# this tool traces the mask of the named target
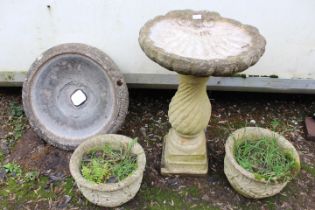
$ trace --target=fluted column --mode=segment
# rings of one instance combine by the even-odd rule
[[[211,115],[211,105],[206,90],[206,85],[209,77],[198,77],[187,75],[179,75],[180,81],[178,89],[170,104],[168,113],[170,122],[172,127],[164,139],[162,162],[162,168],[161,170],[162,174],[206,174],[208,169],[208,163],[206,145],[206,140],[204,130],[207,126]]]

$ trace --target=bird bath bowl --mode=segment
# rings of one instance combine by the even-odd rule
[[[24,109],[32,127],[37,134],[49,143],[63,149],[73,149],[85,140],[97,134],[113,133],[118,129],[124,120],[127,113],[128,105],[128,91],[122,75],[118,68],[110,58],[103,52],[95,48],[82,44],[73,43],[58,45],[48,50],[33,63],[28,73],[27,78],[23,86],[23,99]]]
[[[256,63],[263,54],[265,49],[265,39],[261,36],[256,28],[248,25],[244,25],[234,20],[221,17],[218,13],[203,11],[180,10],[170,12],[163,16],[159,16],[149,21],[142,27],[139,37],[139,42],[142,49],[149,58],[169,70],[179,73],[179,87],[169,106],[169,120],[172,126],[169,132],[164,139],[161,167],[161,173],[165,175],[170,174],[190,174],[199,175],[206,174],[208,170],[208,162],[206,144],[206,139],[204,131],[208,124],[211,114],[211,105],[206,90],[206,86],[209,76],[216,76],[231,75],[245,70]]]

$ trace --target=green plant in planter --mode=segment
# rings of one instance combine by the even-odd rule
[[[137,141],[137,139],[133,139],[126,147],[121,147],[118,149],[114,149],[110,144],[105,144],[103,148],[99,149],[94,149],[85,154],[82,160],[81,165],[81,172],[83,177],[88,180],[97,183],[114,183],[122,180],[132,173],[137,167],[137,157],[131,153],[132,148]]]
[[[295,176],[297,164],[293,158],[292,151],[286,150],[282,150],[277,143],[276,138],[272,137],[263,136],[255,140],[250,139],[246,139],[242,140],[240,144],[236,145],[234,153],[238,164],[248,171],[254,174],[256,179],[261,180],[266,180],[267,182],[278,181],[289,181]]]

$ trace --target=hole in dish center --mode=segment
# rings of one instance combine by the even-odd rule
[[[79,89],[75,91],[74,92],[71,96],[71,100],[73,104],[73,105],[77,107],[81,105],[87,100],[87,96],[86,95],[82,90]]]

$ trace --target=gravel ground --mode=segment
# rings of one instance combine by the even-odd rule
[[[177,176],[165,177],[161,176],[159,172],[163,137],[170,127],[167,115],[168,105],[175,91],[169,90],[146,90],[130,89],[130,107],[125,123],[118,133],[133,137],[138,137],[140,144],[145,148],[147,159],[147,164],[143,183],[139,192],[134,199],[118,209],[315,209],[315,142],[305,140],[304,127],[304,117],[312,114],[315,110],[315,96],[309,95],[257,94],[252,93],[208,92],[212,105],[212,115],[207,130],[209,161],[209,174],[204,177],[181,177]],[[0,156],[0,208],[5,209],[100,209],[87,202],[78,190],[69,174],[68,163],[71,153],[60,150],[47,144],[37,137],[29,127],[24,116],[17,113],[21,105],[21,88],[1,88],[0,94]],[[286,188],[279,194],[270,198],[259,200],[248,199],[236,193],[230,186],[223,172],[224,144],[229,134],[236,129],[250,125],[271,128],[282,134],[293,143],[299,152],[302,164],[302,170],[298,177],[288,184]],[[19,174],[9,173],[2,169],[4,165],[13,162],[20,166],[23,172]],[[39,173],[33,180],[28,181],[26,173],[34,170]]]

